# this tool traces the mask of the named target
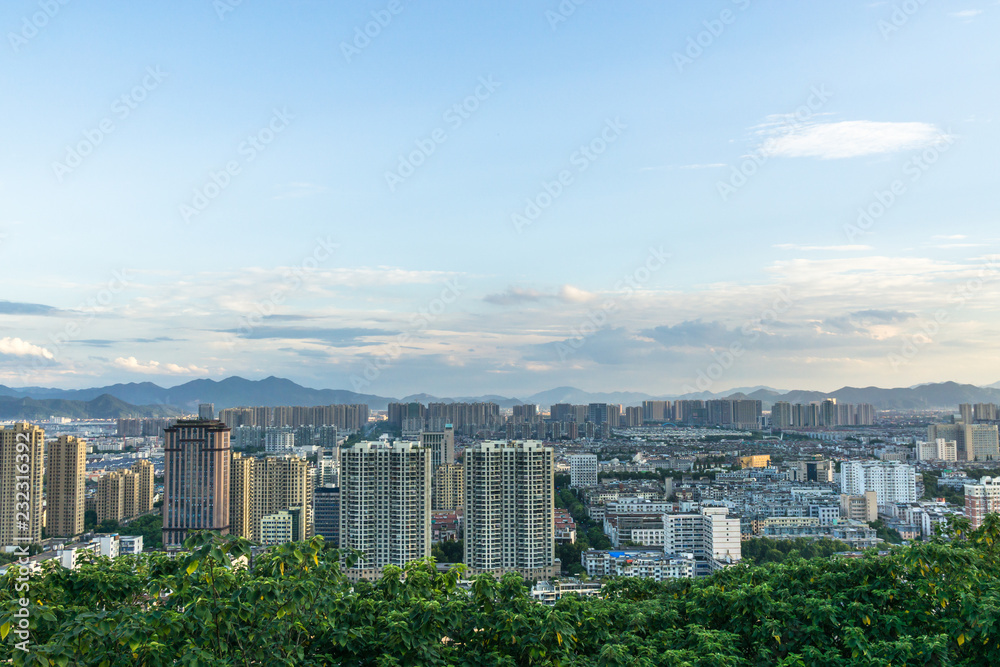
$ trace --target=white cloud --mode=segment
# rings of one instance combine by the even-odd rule
[[[814,246],[802,245],[787,243],[774,245],[775,248],[786,250],[813,251],[832,251],[839,252],[862,251],[868,251],[873,250],[873,247],[868,245],[842,245]]]
[[[967,236],[962,234],[955,234],[953,235],[936,235],[932,237],[933,239],[948,240],[963,240],[967,238]]]
[[[562,287],[559,292],[559,298],[566,302],[579,303],[588,301],[594,298],[594,294],[567,284]]]
[[[163,364],[159,362],[152,360],[147,364],[140,363],[135,357],[119,357],[114,360],[113,365],[118,368],[132,372],[151,374],[174,375],[207,375],[209,371],[207,369],[192,365],[186,367],[171,363]]]
[[[809,123],[787,128],[775,128],[759,131],[764,140],[759,149],[764,155],[783,157],[818,157],[822,159],[838,159],[881,154],[924,148],[942,140],[946,135],[931,124],[918,122],[841,121],[828,123]]]
[[[962,10],[957,12],[953,12],[948,14],[950,17],[962,19],[970,19],[975,17],[983,13],[982,10],[973,9],[971,10]]]
[[[54,359],[54,355],[47,349],[30,343],[19,338],[5,337],[0,339],[0,354],[16,356],[33,356],[51,360]]]

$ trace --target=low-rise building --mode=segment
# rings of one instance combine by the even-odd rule
[[[574,544],[576,541],[577,533],[575,521],[568,511],[562,508],[557,508],[554,510],[555,528],[555,540],[556,544]]]
[[[588,575],[593,577],[610,576],[621,576],[653,579],[659,581],[668,579],[691,578],[695,577],[695,560],[692,554],[678,555],[666,554],[661,551],[641,550],[630,550],[608,551],[591,549],[581,553],[581,563]]]
[[[542,580],[537,582],[531,591],[532,600],[544,604],[554,604],[560,599],[568,594],[590,597],[599,594],[603,585],[599,582],[585,582],[573,578],[557,580]]]

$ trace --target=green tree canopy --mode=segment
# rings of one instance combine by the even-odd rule
[[[567,596],[551,607],[532,602],[520,576],[477,576],[468,591],[458,585],[463,565],[441,574],[431,561],[416,561],[405,568],[387,567],[378,581],[352,583],[341,569],[356,557],[324,546],[321,538],[274,547],[245,565],[251,547],[245,540],[202,533],[186,541],[187,553],[93,560],[72,571],[52,563],[31,579],[28,597],[19,590],[16,571],[0,581],[0,660],[26,665],[138,666],[335,665],[383,667],[397,665],[719,666],[827,665],[831,666],[948,665],[1000,665],[1000,517],[990,514],[981,529],[971,532],[965,519],[954,520],[950,531],[930,541],[893,549],[886,557],[870,553],[860,558],[798,559],[758,566],[737,565],[700,580],[613,579],[595,599]],[[19,598],[27,600],[31,652],[17,650]]]

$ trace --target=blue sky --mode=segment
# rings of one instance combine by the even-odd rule
[[[831,390],[843,385],[901,386],[946,379],[983,384],[1000,380],[996,308],[999,277],[996,172],[1000,5],[993,0],[811,3],[749,0],[684,3],[533,2],[467,3],[189,0],[168,4],[13,0],[0,7],[0,111],[0,253],[0,384],[76,387],[149,379],[169,386],[197,377],[280,375],[306,384],[397,396],[409,393],[523,395],[560,385],[657,393],[754,385]]]

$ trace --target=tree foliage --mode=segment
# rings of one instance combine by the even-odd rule
[[[612,579],[598,599],[569,596],[550,607],[532,602],[519,576],[477,576],[468,590],[458,586],[462,565],[441,574],[430,560],[386,569],[378,581],[353,584],[342,573],[342,559],[354,556],[325,548],[321,539],[275,547],[243,567],[250,545],[244,540],[205,533],[189,538],[184,555],[153,554],[111,561],[98,558],[72,571],[53,565],[30,580],[29,620],[32,644],[28,654],[15,649],[16,574],[0,581],[0,660],[19,665],[139,666],[334,665],[383,667],[408,665],[712,666],[826,665],[830,666],[947,665],[1000,665],[1000,516],[990,515],[982,528],[970,533],[965,519],[955,519],[949,535],[863,558],[798,559],[760,566],[735,566],[702,580]]]
[[[568,510],[576,525],[577,536],[575,543],[564,543],[556,545],[556,557],[560,560],[563,573],[579,576],[585,572],[581,562],[581,553],[589,549],[610,549],[612,545],[610,539],[604,534],[603,527],[590,517],[585,506],[573,490],[566,488],[561,488],[555,494],[555,505]]]
[[[435,543],[432,547],[432,556],[437,562],[446,563],[459,563],[463,561],[464,555],[464,540],[459,539],[457,540],[451,540]]]
[[[787,540],[779,540],[768,538],[759,538],[743,541],[741,546],[742,558],[755,564],[760,565],[767,563],[780,563],[789,559],[802,558],[818,558],[829,557],[836,553],[853,551],[851,546],[843,542],[826,538],[814,540],[801,537]]]

